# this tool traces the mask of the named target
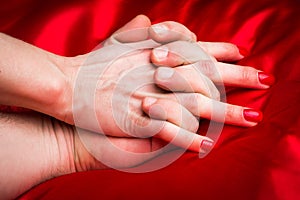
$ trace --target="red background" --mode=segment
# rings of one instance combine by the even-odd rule
[[[124,24],[139,14],[146,14],[154,23],[169,20],[181,22],[197,34],[200,41],[225,41],[234,43],[246,49],[249,53],[239,64],[253,66],[275,75],[277,82],[270,90],[233,89],[228,93],[227,98],[230,103],[261,109],[264,114],[264,119],[258,126],[251,128],[245,128],[226,126],[216,148],[204,159],[199,159],[197,154],[188,152],[173,164],[159,171],[143,174],[130,174],[112,170],[94,171],[72,174],[54,179],[40,185],[23,195],[19,199],[85,199],[89,198],[110,199],[261,199],[300,199],[300,119],[299,115],[300,89],[300,22],[300,0],[264,0],[258,1],[248,0],[232,1],[190,0],[186,1],[160,0],[145,1],[133,0],[92,0],[88,1],[80,0],[54,0],[50,1],[28,0],[11,0],[2,2],[0,9],[0,31],[23,40],[57,54],[71,56],[85,53],[91,50],[99,43]]]

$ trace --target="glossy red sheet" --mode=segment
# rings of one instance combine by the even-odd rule
[[[20,199],[85,199],[89,198],[108,199],[234,199],[300,199],[300,119],[299,115],[300,89],[300,23],[300,2],[296,0],[264,0],[258,1],[248,0],[230,1],[192,0],[188,1],[158,0],[145,1],[133,0],[109,0],[89,1],[79,0],[75,1],[67,0],[63,1],[57,0],[48,1],[28,0],[11,0],[2,4],[0,10],[0,31],[4,32],[55,53],[71,56],[87,52],[118,28],[138,14],[146,14],[155,22],[170,20],[178,21],[184,24],[197,34],[199,40],[208,41],[226,41],[234,43],[246,49],[250,54],[238,64],[254,66],[275,75],[277,82],[269,91],[238,89],[231,90],[227,97],[229,102],[250,107],[263,109],[264,119],[257,127],[245,128],[226,126],[216,148],[204,159],[199,159],[197,154],[188,152],[168,167],[158,171],[144,174],[131,174],[110,170],[79,173],[56,178],[40,185],[23,195]]]

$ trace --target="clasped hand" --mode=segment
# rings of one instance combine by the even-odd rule
[[[1,68],[0,91],[1,89],[0,103],[28,108],[38,112],[29,112],[17,114],[0,113],[0,156],[5,162],[0,162],[0,194],[5,198],[14,198],[42,181],[65,174],[83,170],[102,169],[111,166],[126,168],[138,165],[164,152],[159,150],[167,143],[197,152],[203,152],[213,146],[212,138],[196,134],[200,118],[241,126],[254,126],[263,118],[260,111],[222,102],[219,89],[226,85],[262,89],[267,89],[274,81],[271,76],[254,68],[224,63],[222,61],[236,61],[243,58],[236,46],[229,43],[196,42],[196,36],[183,25],[173,22],[165,22],[151,26],[149,19],[144,16],[138,16],[114,34],[96,50],[90,53],[74,57],[66,57],[55,55],[0,33],[0,42],[2,47],[0,63]],[[136,153],[149,153],[147,157],[124,157],[116,150],[107,145],[107,139],[121,150]],[[22,160],[22,171],[19,164]],[[83,129],[86,134],[80,134]]]
[[[196,134],[200,117],[224,123],[245,126],[255,126],[261,119],[261,112],[239,106],[227,104],[220,101],[220,93],[217,87],[225,85],[239,86],[264,89],[270,87],[260,82],[260,71],[253,68],[223,63],[218,61],[235,61],[243,58],[236,46],[228,43],[212,43],[196,42],[196,36],[182,25],[174,22],[166,22],[152,26],[145,16],[139,16],[119,30],[98,49],[91,53],[78,57],[81,64],[75,79],[73,105],[73,110],[75,125],[88,130],[102,133],[109,136],[122,137],[148,138],[153,136],[167,142],[183,148],[199,152],[212,145],[212,139]],[[207,145],[201,150],[201,144]]]

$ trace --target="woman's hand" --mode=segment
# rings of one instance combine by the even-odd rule
[[[244,87],[258,89],[268,89],[274,82],[274,77],[252,67],[225,63],[220,61],[236,61],[243,58],[238,49],[235,45],[228,43],[211,43],[205,42],[191,43],[184,41],[177,41],[155,48],[152,53],[151,59],[154,64],[158,66],[163,66],[178,67],[173,69],[175,73],[184,74],[192,74],[197,75],[191,80],[198,80],[200,75],[206,76],[216,84],[223,84],[238,87]],[[210,55],[211,60],[207,59],[203,59],[203,57],[199,52],[199,48],[204,49],[204,51]],[[167,87],[169,83],[177,84],[175,79],[170,79],[168,83],[164,83],[157,80],[157,84]]]
[[[228,86],[243,87],[258,89],[268,89],[274,82],[274,77],[252,67],[224,63],[216,60],[229,60],[233,61],[242,57],[235,45],[224,43],[193,43],[182,41],[176,41],[156,48],[152,51],[151,58],[152,62],[158,67],[154,75],[154,82],[162,89],[178,93],[177,98],[181,100],[181,104],[196,116],[207,118],[213,120],[227,123],[235,125],[246,126],[253,126],[262,120],[262,113],[257,110],[219,102],[220,98],[219,90],[215,86],[225,87],[224,85]],[[164,98],[152,105],[164,107],[167,104],[170,110],[176,109],[177,105],[173,104]],[[204,46],[205,51],[210,53],[212,59],[204,58],[202,50]],[[194,103],[187,101],[187,99],[194,99]],[[143,109],[148,110],[147,105]],[[201,105],[197,109],[196,105]],[[156,119],[164,119],[159,117]]]
[[[150,20],[144,16],[138,16],[114,34],[97,50],[88,54],[74,58],[75,62],[82,64],[78,69],[77,79],[74,85],[75,90],[73,111],[76,126],[89,130],[97,132],[101,132],[107,135],[121,137],[148,137],[155,136],[173,144],[199,152],[202,141],[213,142],[208,138],[194,134],[198,128],[198,122],[196,118],[183,107],[178,104],[177,110],[168,111],[166,119],[162,120],[151,119],[145,115],[141,107],[142,100],[148,96],[174,99],[175,97],[157,88],[153,82],[153,75],[156,68],[149,62],[151,50],[150,49],[159,45],[157,42],[178,40],[184,40],[195,41],[195,35],[189,31],[186,27],[174,22],[165,22],[159,25],[150,26]],[[161,30],[157,32],[157,26],[158,28],[166,26],[170,29],[167,33],[161,34]],[[65,118],[68,123],[73,124],[74,120],[71,116]],[[181,136],[176,137],[179,131]]]
[[[221,60],[235,60],[243,58],[235,45],[224,43],[217,43],[218,48],[212,43],[200,43],[191,42],[196,38],[185,28],[181,28],[190,41],[180,41],[172,42],[156,48],[153,52],[149,50],[157,45],[153,40],[163,42],[160,38],[168,33],[178,39],[181,34],[170,31],[172,28],[154,33],[156,28],[146,26],[150,26],[146,22],[142,28],[131,30],[124,30],[115,34],[96,51],[76,58],[83,64],[80,68],[75,86],[74,109],[76,125],[82,128],[112,136],[123,137],[149,137],[154,136],[182,147],[199,152],[203,140],[212,141],[208,138],[194,134],[198,126],[197,118],[202,117],[226,123],[244,126],[254,126],[261,120],[262,114],[258,111],[244,107],[219,102],[219,92],[214,83],[220,84],[239,85],[257,88],[267,88],[268,86],[259,81],[258,70],[251,68],[220,63],[215,59],[211,60],[212,55]],[[150,57],[157,66],[163,65],[178,66],[174,69],[163,67],[156,68],[149,62]],[[164,22],[158,27],[171,27],[170,22]],[[157,57],[157,50],[166,55],[164,59]],[[124,27],[131,27],[134,20]],[[164,90],[173,91],[167,94]],[[163,90],[159,90],[156,86],[160,86]],[[207,56],[206,51],[212,54]],[[149,115],[145,116],[142,110]],[[181,39],[187,39],[181,35]],[[129,40],[127,36],[132,36]],[[69,123],[73,123],[72,118]],[[205,52],[201,47],[205,48]]]

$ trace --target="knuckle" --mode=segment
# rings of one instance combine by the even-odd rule
[[[219,101],[221,97],[220,92],[216,89],[213,90],[213,96],[212,94],[213,99],[217,100],[218,101]]]
[[[200,60],[202,61],[198,61],[195,65],[195,69],[205,75],[210,78],[214,77],[216,73],[216,69],[214,65],[213,61],[209,60]]]
[[[143,129],[150,123],[150,119],[145,117],[132,116],[131,119],[126,121],[125,130],[126,132],[135,137],[140,138],[144,138],[149,136],[147,131],[140,131]]]
[[[215,85],[208,77],[203,77],[205,78],[205,82],[204,83],[206,87],[205,86],[205,91],[208,96],[208,97],[212,98],[216,100],[219,100],[220,98],[220,93],[216,86]]]
[[[249,67],[243,67],[245,68],[241,68],[240,71],[240,75],[238,79],[240,82],[244,82],[252,79],[252,73]]]
[[[193,94],[186,95],[185,99],[185,103],[187,108],[192,114],[196,116],[200,116],[201,106],[202,104],[203,106],[203,96],[201,94],[197,93]]]
[[[227,106],[225,114],[225,117],[227,121],[230,120],[236,119],[238,115],[238,108],[237,110],[235,106]]]
[[[237,50],[237,46],[231,43],[222,43],[222,47],[225,52],[231,53],[236,51]]]
[[[156,135],[163,130],[166,124],[166,121],[162,121],[160,120],[158,121],[154,119],[145,117],[138,117],[135,122],[136,122],[131,129],[131,132],[134,137],[141,138],[149,138],[155,135]]]
[[[135,117],[133,121],[136,126],[143,127],[147,126],[149,123],[149,122],[148,118],[142,117]]]
[[[191,122],[189,130],[192,132],[196,133],[198,131],[199,127],[199,121],[196,119],[192,120],[191,121]]]

